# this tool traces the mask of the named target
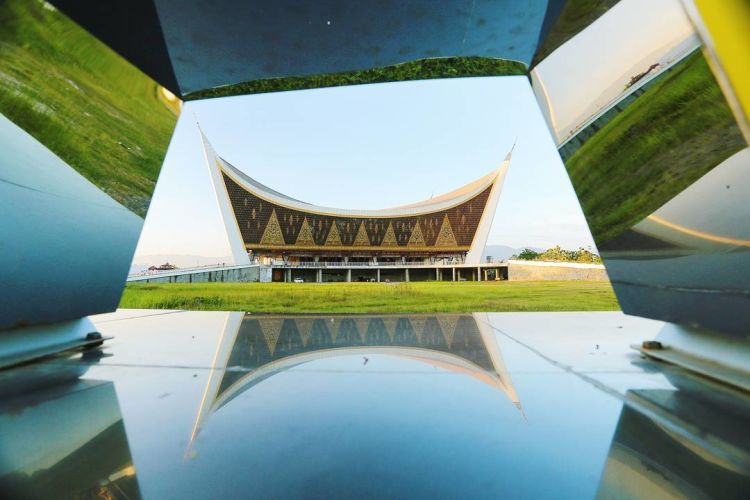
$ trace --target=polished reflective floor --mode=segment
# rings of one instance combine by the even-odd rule
[[[520,313],[394,316],[268,316],[239,313],[123,310],[93,318],[100,332],[114,337],[99,350],[0,372],[0,487],[5,497],[148,498],[496,498],[500,497],[605,498],[672,496],[741,498],[750,488],[750,441],[746,433],[750,406],[746,396],[662,364],[643,359],[628,346],[654,337],[663,324],[616,313]]]

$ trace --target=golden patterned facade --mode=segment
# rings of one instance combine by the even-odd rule
[[[490,191],[488,187],[473,197],[448,209],[420,214],[388,217],[363,217],[339,216],[297,209],[268,201],[259,193],[246,189],[224,172],[223,178],[240,233],[247,249],[257,251],[335,251],[390,253],[459,253],[468,251],[482,216]]]
[[[481,255],[493,217],[509,157],[499,169],[452,192],[410,205],[380,210],[353,210],[322,207],[295,200],[259,183],[217,155],[204,136],[206,158],[236,261],[241,259],[241,253],[270,257],[290,257],[425,258],[461,258],[473,254]]]

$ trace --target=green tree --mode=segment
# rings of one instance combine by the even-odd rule
[[[602,264],[600,256],[587,249],[581,247],[576,250],[567,250],[563,249],[558,245],[540,253],[530,249],[526,248],[518,254],[511,257],[511,259],[544,261],[553,262],[568,262],[583,263]]]
[[[512,257],[521,260],[535,260],[539,257],[539,253],[533,250],[528,248],[524,248],[519,254]]]

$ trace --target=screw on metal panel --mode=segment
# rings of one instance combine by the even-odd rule
[[[103,345],[104,340],[100,332],[91,332],[86,335],[85,340],[92,343],[87,344],[83,349],[93,349]]]
[[[662,342],[651,340],[649,341],[643,341],[642,344],[642,348],[648,350],[659,350],[663,348]]]

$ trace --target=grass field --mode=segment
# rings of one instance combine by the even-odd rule
[[[565,163],[596,243],[600,246],[628,229],[663,205],[725,159],[746,146],[732,113],[701,52],[697,51],[678,64],[663,80],[648,89],[645,93],[604,126],[568,158]]]
[[[620,310],[610,284],[606,282],[546,282],[471,282],[449,283],[429,282],[413,283],[325,283],[321,284],[253,283],[145,284],[128,284],[120,304],[121,308],[182,309],[191,310],[236,310],[263,313],[394,313],[528,311],[601,311]]]
[[[142,217],[146,212],[176,120],[174,107],[170,108],[160,96],[157,84],[99,41],[45,2],[18,0],[0,2],[0,45],[2,52],[0,59],[0,112],[21,127],[110,196]]]
[[[442,78],[521,75],[526,74],[526,65],[520,62],[495,58],[465,56],[422,59],[389,66],[358,71],[296,77],[271,78],[233,84],[190,93],[185,96],[186,100],[283,91],[310,89],[348,85],[365,84]]]

